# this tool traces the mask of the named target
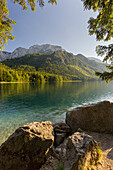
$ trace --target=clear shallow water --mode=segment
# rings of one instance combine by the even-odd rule
[[[68,109],[79,106],[85,104],[106,100],[113,101],[113,83],[109,83],[107,86],[105,82],[100,82],[96,81],[94,82],[82,82],[72,83],[66,82],[68,83],[46,84],[48,83],[42,84],[22,83],[4,84],[0,84],[0,144],[6,140],[8,136],[14,132],[17,127],[24,124],[35,121],[42,121],[49,120],[53,122],[60,121],[65,119],[65,114]]]

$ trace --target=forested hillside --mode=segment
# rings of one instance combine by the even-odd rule
[[[33,71],[36,69],[34,69],[31,71],[30,69],[34,67],[28,66],[20,66],[17,70],[13,69],[12,69],[9,67],[1,63],[0,64],[0,82],[39,82],[50,81],[48,82],[55,81],[63,81],[62,77],[57,75],[52,74],[42,73],[37,71]],[[20,70],[21,67],[21,72]]]
[[[28,54],[22,57],[13,59],[8,59],[2,62],[6,65],[13,69],[15,69],[19,71],[21,70],[30,72],[33,71],[37,71],[43,73],[43,74],[46,73],[58,75],[63,77],[64,80],[91,80],[96,79],[95,72],[96,71],[103,71],[104,69],[101,64],[92,61],[92,65],[83,61],[76,56],[71,53],[69,53],[65,51],[56,51],[51,54],[44,54],[40,53],[32,54]],[[90,60],[89,61],[90,63]]]
[[[105,63],[102,62],[100,63],[101,60],[96,59],[96,60],[91,60],[91,58],[87,58],[83,55],[81,54],[77,54],[76,57],[85,63],[91,66],[96,70],[94,71],[100,70],[101,71],[105,71],[106,69]],[[95,61],[97,60],[98,62]],[[92,56],[92,58],[93,58],[93,57]]]

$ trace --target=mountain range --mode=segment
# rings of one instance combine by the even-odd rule
[[[51,44],[46,44],[44,45],[35,45],[27,49],[20,47],[15,50],[11,53],[5,52],[1,52],[0,55],[1,62],[12,69],[25,71],[27,70],[34,71],[34,70],[43,73],[47,73],[52,74],[59,75],[63,77],[63,79],[76,80],[92,80],[96,78],[95,73],[95,71],[102,72],[106,70],[105,64],[98,62],[94,61],[94,57],[93,60],[89,59],[83,55],[81,54],[73,55],[75,54],[70,53],[65,50],[60,46],[50,45]]]
[[[89,60],[92,60],[105,65],[107,64],[103,62],[99,59],[94,57],[88,57]]]
[[[60,50],[60,51],[64,51],[64,50],[61,46],[55,45],[45,44],[43,45],[34,45],[32,46],[28,49],[20,47],[16,48],[12,53],[4,51],[2,51],[4,52],[0,51],[0,61],[3,61],[7,59],[12,59],[21,57],[27,54],[36,53],[42,53],[51,54],[52,52]]]

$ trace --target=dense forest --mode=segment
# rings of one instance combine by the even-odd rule
[[[83,81],[90,80],[94,80],[98,78],[95,75],[95,71],[103,71],[105,66],[94,61],[90,61],[90,60],[83,56],[81,59],[79,54],[79,57],[65,51],[56,51],[50,54],[36,53],[28,54],[20,58],[8,59],[2,62],[4,67],[4,69],[2,68],[2,75],[4,74],[4,79],[3,76],[1,77],[1,81],[65,81],[70,80],[74,81],[78,80]],[[9,67],[6,70],[5,67]]]
[[[63,80],[62,76],[60,76],[52,74],[42,73],[35,70],[36,69],[30,66],[21,66],[16,69],[12,69],[9,67],[1,63],[0,64],[0,82],[39,82],[50,81],[48,82],[55,81],[63,81]]]

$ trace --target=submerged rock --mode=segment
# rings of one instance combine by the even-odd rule
[[[30,169],[36,170],[40,168],[42,164],[44,164],[50,149],[52,147],[54,140],[54,136],[52,135],[53,129],[52,123],[48,121],[44,122],[36,122],[30,123],[21,127],[20,127],[9,137],[7,141],[0,146],[0,164],[3,170],[32,170]]]
[[[68,111],[66,114],[66,123],[71,127],[73,134],[79,128],[84,129],[82,130],[98,132],[112,133],[113,135],[113,103],[112,103],[108,101],[102,101],[104,102],[95,103],[87,105],[84,105]]]
[[[64,169],[67,170],[83,170],[81,169],[88,170],[86,169],[96,170],[98,167],[99,163],[100,163],[102,158],[102,154],[100,150],[97,142],[90,136],[84,133],[77,132],[72,135],[73,136],[68,137],[68,140],[66,148],[66,154],[65,158],[66,158],[64,162]]]

